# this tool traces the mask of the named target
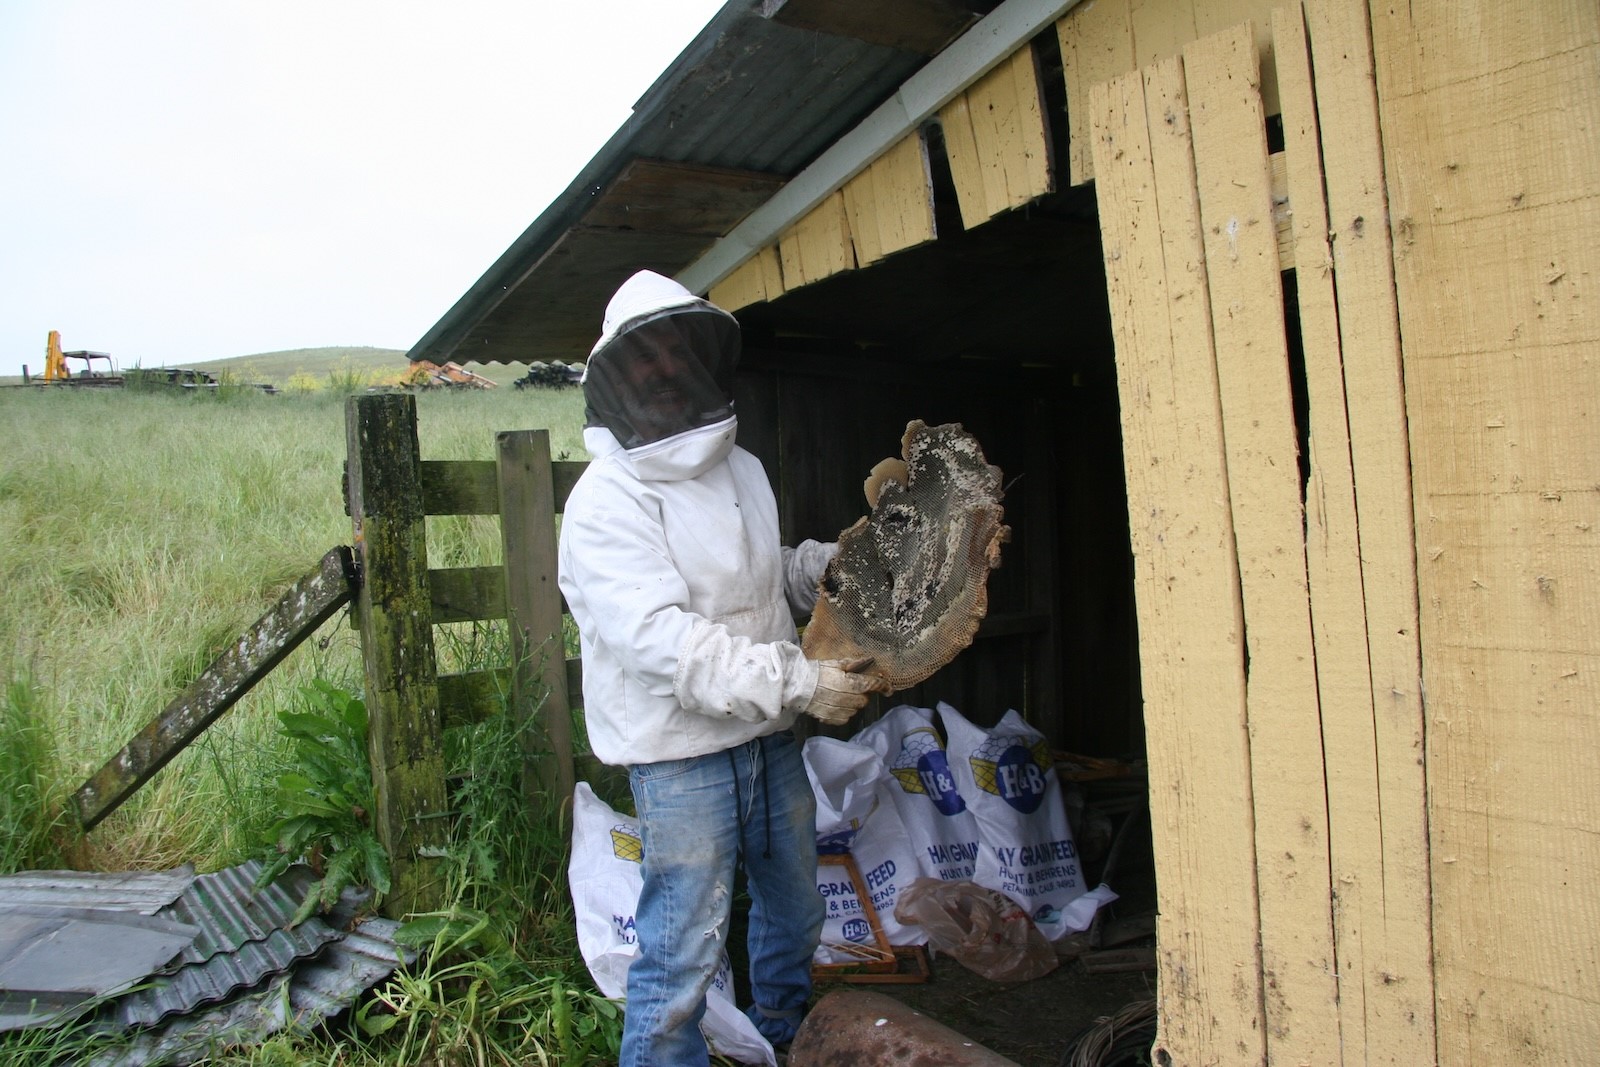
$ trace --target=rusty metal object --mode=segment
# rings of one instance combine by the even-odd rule
[[[886,995],[870,991],[838,990],[823,997],[806,1017],[788,1053],[787,1067],[980,1067],[1020,1067],[1014,1062]]]

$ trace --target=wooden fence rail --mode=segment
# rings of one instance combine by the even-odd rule
[[[426,461],[417,447],[415,399],[407,393],[352,397],[347,406],[347,495],[362,576],[356,611],[361,629],[376,807],[375,828],[390,854],[395,885],[385,909],[397,915],[439,904],[440,887],[427,852],[443,842],[447,810],[442,732],[447,725],[475,722],[504,709],[527,725],[518,732],[524,740],[524,791],[529,803],[561,815],[572,794],[575,777],[571,724],[572,694],[581,692],[577,664],[566,660],[562,621],[564,608],[556,581],[556,516],[585,464],[551,461],[547,430],[508,431],[497,435],[494,461]],[[503,561],[501,566],[437,569],[427,567],[425,516],[495,514],[501,518]],[[509,625],[511,661],[506,667],[440,676],[436,663],[432,629],[435,624],[502,619]]]
[[[353,528],[353,548],[336,548],[157,717],[76,792],[75,801],[82,826],[91,829],[195,739],[338,609],[351,602],[360,633],[375,803],[373,826],[391,856],[393,886],[384,908],[391,916],[430,910],[444,902],[433,855],[444,840],[449,811],[442,730],[504,712],[517,716],[524,745],[524,791],[529,803],[564,819],[576,777],[571,715],[581,689],[581,664],[565,655],[562,600],[556,581],[556,519],[585,464],[552,460],[545,429],[497,433],[495,460],[430,462],[419,455],[415,398],[408,393],[353,396],[346,404],[346,500]],[[430,569],[427,562],[426,516],[499,515],[504,559],[500,565]],[[439,674],[432,627],[443,623],[507,620],[511,655],[509,664],[463,673]]]

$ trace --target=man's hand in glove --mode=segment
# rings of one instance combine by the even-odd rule
[[[831,660],[819,661],[819,676],[814,695],[803,711],[826,724],[836,726],[843,725],[865,706],[869,693],[886,694],[890,692],[887,680],[874,675],[862,673],[872,666],[874,660],[870,657],[850,660]]]

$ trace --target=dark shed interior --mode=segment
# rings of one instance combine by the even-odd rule
[[[1138,756],[1143,748],[1132,575],[1112,342],[1092,188],[1063,192],[965,232],[936,183],[940,239],[741,311],[747,351],[740,385],[741,443],[763,458],[778,490],[787,535],[831,539],[866,511],[860,483],[876,460],[898,453],[907,422],[961,422],[1004,474],[1006,519],[1013,536],[989,582],[989,613],[971,649],[917,688],[892,698],[929,707],[946,700],[975,722],[992,725],[1009,707],[1024,711],[1057,748],[1104,757]]]

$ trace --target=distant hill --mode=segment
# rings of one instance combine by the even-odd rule
[[[406,367],[406,351],[363,346],[338,346],[277,351],[182,365],[216,374],[226,373],[249,382],[268,382],[281,386],[298,373],[322,380],[331,373],[355,371],[365,374],[398,372]]]
[[[404,350],[359,346],[338,346],[270,352],[183,365],[214,374],[228,373],[245,382],[283,385],[296,375],[307,375],[317,380],[353,371],[368,375],[388,375],[403,372],[409,365]],[[470,365],[471,370],[504,385],[528,373],[526,366],[517,364]]]

